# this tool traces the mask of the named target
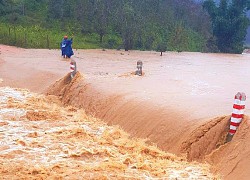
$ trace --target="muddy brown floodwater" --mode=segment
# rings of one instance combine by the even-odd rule
[[[183,53],[168,52],[161,56],[155,52],[148,52],[132,51],[128,52],[112,50],[75,50],[75,54],[72,59],[76,61],[79,72],[73,80],[69,80],[69,61],[61,58],[59,50],[44,50],[24,49],[0,45],[0,53],[0,77],[2,81],[1,86],[8,86],[28,89],[34,92],[58,96],[64,105],[71,105],[78,108],[83,108],[87,113],[103,120],[110,125],[118,125],[134,137],[147,138],[149,142],[156,143],[162,150],[184,157],[191,161],[210,162],[213,173],[220,173],[224,179],[249,179],[250,158],[248,155],[250,151],[248,137],[249,124],[247,115],[231,143],[224,144],[233,103],[234,96],[238,91],[246,93],[250,92],[250,85],[248,79],[250,79],[250,55],[216,54],[195,53],[181,52]],[[138,60],[142,60],[144,75],[139,77],[133,75]],[[250,105],[247,99],[245,114],[248,115],[250,111]]]

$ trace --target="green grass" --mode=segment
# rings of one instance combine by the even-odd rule
[[[69,39],[73,37],[73,49],[100,49],[104,48],[111,49],[116,49],[123,48],[123,43],[122,39],[119,35],[115,34],[108,34],[103,37],[103,43],[99,42],[100,38],[98,34],[94,33],[90,34],[84,34],[78,33],[74,34],[73,31],[78,32],[74,29],[68,30],[71,32],[61,31],[57,29],[59,29],[54,23],[54,28],[49,29],[43,28],[38,25],[29,25],[25,26],[17,25],[16,26],[5,23],[0,23],[0,43],[3,44],[11,45],[26,48],[56,49],[60,49],[60,43],[64,35],[68,35]],[[194,32],[190,30],[183,30],[182,34],[180,34],[181,38],[179,36],[180,42],[176,41],[175,33],[173,30],[173,33],[168,35],[169,37],[167,43],[167,50],[174,51],[201,51],[205,43],[203,39],[199,34]],[[152,43],[150,48],[144,48],[147,42],[144,38],[144,46],[141,47],[140,50],[147,49],[155,49],[159,43],[159,38]]]
[[[68,35],[69,39],[73,37],[73,48],[80,49],[88,49],[105,48],[105,46],[108,42],[108,38],[102,45],[99,41],[99,36],[96,34],[89,34],[85,35],[81,34],[74,34],[67,32],[60,31],[52,29],[45,29],[41,27],[36,25],[34,26],[24,27],[20,25],[15,26],[4,23],[0,23],[0,42],[3,44],[12,45],[20,47],[29,48],[38,48],[55,49],[59,49],[60,47],[60,42],[61,42],[64,35]]]

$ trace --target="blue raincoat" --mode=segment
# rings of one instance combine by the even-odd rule
[[[72,41],[72,39],[68,40],[69,39],[63,39],[62,43],[61,41],[61,46],[62,56],[65,57],[65,56],[69,58],[73,55],[74,55],[72,48],[73,39]]]

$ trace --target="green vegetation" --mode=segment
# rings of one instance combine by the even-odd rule
[[[30,48],[40,48],[57,49],[60,47],[60,43],[64,35],[67,34],[70,38],[73,37],[74,44],[74,48],[79,49],[91,49],[100,48],[101,44],[98,42],[98,38],[97,34],[88,34],[83,36],[82,34],[73,34],[69,32],[65,32],[59,31],[52,29],[46,29],[41,27],[37,25],[31,26],[27,26],[25,27],[21,25],[12,25],[4,23],[0,23],[0,42],[4,44],[13,45],[21,47]]]
[[[247,29],[249,25],[249,20],[246,15],[246,11],[250,9],[250,0],[220,0],[218,7],[213,0],[206,0],[203,5],[208,12],[211,18],[213,27],[213,34],[217,39],[216,43],[218,48],[221,52],[232,53],[241,53],[243,50],[244,41],[247,33]]]
[[[188,0],[118,0],[24,0],[0,0],[0,39],[1,43],[19,46],[29,48],[59,48],[59,44],[65,34],[74,38],[73,48],[105,48],[130,50],[131,49],[167,51],[215,51],[218,49],[223,52],[238,52],[243,48],[242,39],[245,35],[244,30],[247,25],[247,21],[245,17],[245,4],[235,3],[239,0],[233,0],[231,5],[228,0],[221,0],[221,2],[227,2],[225,6],[221,3],[218,8],[212,0],[207,0],[204,5],[205,9],[208,11],[212,21],[212,26],[207,14],[203,9],[201,4]],[[232,23],[228,25],[226,17],[230,15]],[[234,25],[238,29],[231,29]],[[231,35],[229,32],[234,31]],[[246,1],[241,0],[242,3]]]

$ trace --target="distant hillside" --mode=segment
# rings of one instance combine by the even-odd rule
[[[166,49],[172,51],[209,51],[214,42],[210,41],[211,37],[211,25],[206,14],[200,5],[195,3],[191,0],[164,0],[160,1],[150,0],[143,1],[133,0],[120,1],[114,0],[66,0],[17,0],[13,1],[5,0],[0,0],[0,40],[2,43],[25,47],[42,48],[56,48],[63,35],[67,34],[75,37],[74,46],[78,48],[88,48],[90,47],[124,49],[155,50],[160,51]],[[91,44],[91,46],[86,46],[86,44]]]
[[[64,34],[68,34],[70,37],[74,36],[74,47],[79,48],[105,48],[130,50],[131,49],[164,51],[162,50],[177,51],[198,51],[205,52],[218,50],[215,40],[212,35],[212,30],[211,23],[207,14],[203,9],[201,4],[202,0],[147,0],[143,1],[133,0],[120,1],[114,0],[66,0],[17,0],[13,1],[5,0],[0,0],[0,42],[6,44],[30,48],[58,48],[60,41]],[[250,28],[246,41],[250,45]]]

